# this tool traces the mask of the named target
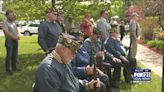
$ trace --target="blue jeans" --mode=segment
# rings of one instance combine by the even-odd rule
[[[18,55],[18,42],[10,39],[6,39],[5,43],[6,49],[6,63],[5,61],[6,67],[6,72],[10,72],[11,71],[10,66],[14,72],[16,70],[16,66]]]

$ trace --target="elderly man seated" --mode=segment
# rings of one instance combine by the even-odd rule
[[[67,39],[64,35],[59,38],[59,42],[53,51],[49,54],[45,58],[40,64],[36,72],[35,81],[34,92],[87,92],[94,89],[94,85],[95,83],[95,87],[98,88],[100,87],[100,83],[99,79],[95,80],[91,80],[89,83],[87,80],[78,80],[74,75],[72,72],[72,69],[69,63],[74,58],[76,50],[79,49],[80,45],[79,43],[75,41],[68,38]]]
[[[126,57],[126,54],[123,48],[122,47],[121,43],[119,42],[117,38],[118,38],[118,32],[116,30],[112,30],[110,33],[110,37],[106,40],[105,45],[106,50],[110,53],[114,55],[113,56],[121,60],[121,63],[124,67],[124,74],[125,82],[130,82],[131,76],[130,78],[129,69],[129,65],[130,67],[129,62]],[[117,76],[119,76],[119,79],[117,81],[121,80],[120,79],[121,69],[121,67],[119,67],[119,71],[117,71]]]

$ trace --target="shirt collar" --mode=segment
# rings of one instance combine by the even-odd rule
[[[52,23],[56,23],[56,21],[51,22],[47,17],[46,21]]]
[[[106,21],[108,21],[103,17],[101,17],[101,20]]]
[[[117,38],[111,36],[111,38],[114,38],[112,39],[117,40]]]
[[[58,53],[57,54],[55,50],[53,50],[51,54],[52,54],[52,55],[59,63],[63,63],[61,59],[61,58]]]

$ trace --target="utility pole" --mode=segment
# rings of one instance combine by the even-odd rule
[[[55,6],[55,4],[56,0],[52,0],[52,8],[56,7]]]
[[[163,67],[162,76],[162,92],[164,92],[164,49],[163,51],[163,65],[162,69]],[[162,15],[163,14],[162,16],[164,20],[164,11],[162,11]],[[162,4],[162,9],[163,7],[164,9],[164,5]],[[164,0],[162,0],[162,2],[163,4],[164,2]],[[162,26],[164,26],[163,23]]]
[[[162,92],[164,92],[164,48],[163,50],[163,65],[162,78]]]

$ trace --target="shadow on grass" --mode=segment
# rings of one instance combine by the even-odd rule
[[[131,92],[132,86],[136,84],[126,83],[123,81],[121,81],[120,84],[120,88],[118,89],[111,87],[111,91],[110,92]],[[128,90],[129,91],[127,91],[127,90]]]
[[[4,67],[5,63],[5,59],[4,57],[0,57],[0,60],[2,60],[0,63],[0,92],[31,92],[32,88],[31,90],[32,83],[33,85],[35,74],[35,70],[36,72],[37,67],[44,57],[44,53],[38,52],[33,54],[31,53],[27,54],[23,54],[19,55],[18,69],[19,68],[23,71],[18,72],[14,72],[14,74],[10,76],[5,74],[5,65]],[[120,89],[116,89],[112,88],[112,92],[131,92],[131,90],[134,84],[129,84],[124,82],[122,78],[120,85]],[[136,67],[140,69],[142,67]]]
[[[5,58],[1,57],[0,56],[0,60],[2,60],[2,62],[0,62],[0,84],[1,82],[0,87],[0,92],[31,92],[31,86],[34,81],[35,73],[35,72],[37,68],[37,67],[44,57],[44,54],[42,53],[37,53],[33,54],[25,54],[19,55],[19,61],[17,65],[17,67],[21,69],[21,71],[19,72],[14,72],[13,75],[9,75],[5,74]]]

